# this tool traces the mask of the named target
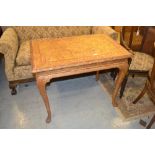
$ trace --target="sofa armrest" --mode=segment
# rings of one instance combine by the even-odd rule
[[[18,49],[18,37],[14,29],[12,28],[8,28],[3,34],[0,39],[0,53],[4,54],[5,62],[5,71],[8,81],[12,81],[14,78],[14,73],[15,61]]]
[[[95,34],[105,34],[109,36],[113,39],[117,41],[118,39],[118,33],[110,27],[106,26],[94,26],[92,29],[92,33]]]

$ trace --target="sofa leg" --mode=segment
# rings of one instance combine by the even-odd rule
[[[16,84],[9,82],[9,87],[11,90],[11,95],[16,95],[17,93],[17,89],[16,91],[17,84]]]
[[[16,95],[17,93],[16,87],[14,87],[13,89],[12,87],[11,94],[12,95]]]

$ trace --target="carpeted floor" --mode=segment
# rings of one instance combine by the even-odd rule
[[[119,102],[119,106],[118,108],[120,113],[123,117],[126,120],[130,120],[142,117],[142,116],[146,116],[151,117],[154,113],[155,115],[155,106],[151,100],[149,98],[147,94],[145,94],[145,96],[135,104],[132,103],[134,100],[136,98],[143,88],[146,80],[146,77],[135,76],[133,79],[133,77],[129,77],[124,94],[121,101],[120,99]],[[111,77],[110,74],[101,74],[100,79],[102,87],[111,95],[112,93],[114,82]]]

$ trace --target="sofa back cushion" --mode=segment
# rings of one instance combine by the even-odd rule
[[[17,33],[19,38],[19,42],[21,43],[28,40],[44,38],[54,38],[65,37],[79,35],[90,34],[91,32],[92,27],[90,26],[13,26],[13,27]]]

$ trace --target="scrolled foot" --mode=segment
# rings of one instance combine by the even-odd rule
[[[50,123],[51,121],[51,116],[47,116],[46,123]]]
[[[112,102],[113,107],[118,107],[118,103],[115,101]]]

